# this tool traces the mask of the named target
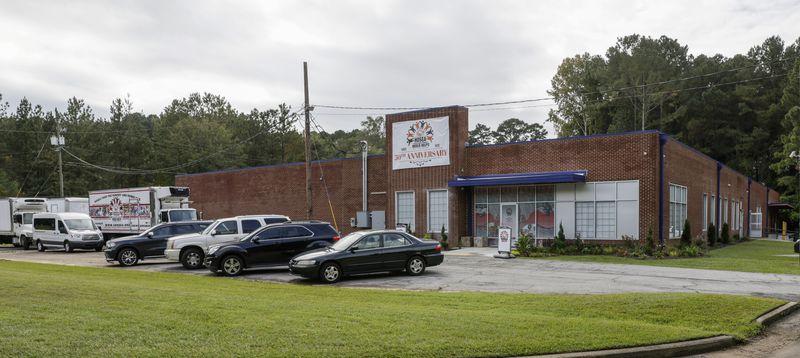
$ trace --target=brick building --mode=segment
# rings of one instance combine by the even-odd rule
[[[406,223],[419,237],[428,232],[439,233],[444,227],[452,241],[461,236],[483,237],[495,245],[499,226],[512,228],[512,236],[527,233],[540,239],[552,238],[562,223],[567,239],[578,235],[587,240],[614,241],[626,236],[641,238],[651,229],[662,243],[680,237],[685,218],[691,222],[693,238],[700,235],[710,223],[728,223],[732,234],[753,237],[766,236],[767,229],[777,227],[778,193],[658,131],[650,131],[552,139],[495,145],[468,145],[468,109],[455,106],[386,115],[387,155],[370,155],[367,160],[367,185],[368,209],[377,218],[383,215],[388,227]],[[175,176],[177,185],[190,187],[193,205],[208,218],[261,213],[285,214],[293,218],[305,218],[305,163],[287,164]],[[313,218],[332,222],[344,233],[354,231],[350,222],[362,208],[362,161],[360,157],[312,162]]]

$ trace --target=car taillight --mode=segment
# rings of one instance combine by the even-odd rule
[[[332,239],[333,241],[337,241],[340,240],[340,236],[333,236]]]
[[[442,246],[441,244],[437,244],[435,248],[435,249],[437,252],[441,252],[442,250]]]

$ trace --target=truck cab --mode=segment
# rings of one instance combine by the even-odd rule
[[[164,223],[186,221],[194,221],[198,220],[198,216],[195,209],[184,208],[182,209],[169,209],[161,210],[159,214],[159,222]]]
[[[13,239],[13,246],[21,247],[25,250],[29,249],[32,245],[33,229],[33,215],[38,212],[16,212],[13,216],[13,229],[16,235]]]

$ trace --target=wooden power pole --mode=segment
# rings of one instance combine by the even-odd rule
[[[305,158],[306,180],[306,217],[308,220],[312,219],[313,214],[312,199],[311,163],[310,142],[311,141],[310,134],[310,111],[309,98],[308,79],[307,62],[304,62],[303,65],[305,106],[304,110],[305,114]]]

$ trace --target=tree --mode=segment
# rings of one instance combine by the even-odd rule
[[[599,122],[601,118],[597,113],[604,105],[602,101],[601,85],[604,74],[606,63],[602,57],[585,53],[569,58],[565,58],[559,66],[555,75],[551,81],[552,88],[547,93],[554,98],[557,108],[549,111],[547,120],[553,123],[559,136],[589,135],[598,132],[605,132],[607,126]]]
[[[484,144],[491,144],[493,141],[493,134],[491,128],[483,124],[478,123],[475,128],[469,132],[469,145]]]
[[[497,129],[493,134],[495,143],[508,143],[542,139],[546,138],[547,132],[540,123],[533,123],[529,124],[517,118],[510,118],[500,123]]]

